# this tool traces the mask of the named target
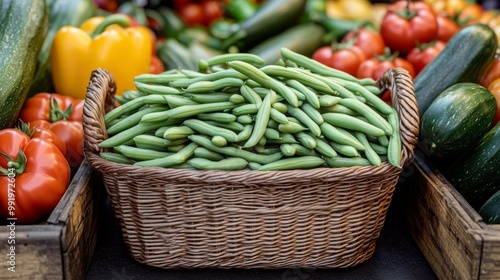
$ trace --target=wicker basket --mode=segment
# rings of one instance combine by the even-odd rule
[[[132,256],[140,263],[163,268],[337,268],[355,266],[372,257],[401,170],[385,162],[380,167],[326,168],[267,172],[247,170],[237,171],[206,171],[187,169],[144,167],[113,163],[100,157],[99,152],[103,150],[97,145],[107,137],[103,114],[113,108],[115,87],[114,79],[106,70],[98,69],[92,73],[85,103],[83,120],[85,136],[84,147],[86,158],[92,167],[102,173],[105,186],[110,196],[115,214],[120,223],[124,240]],[[400,131],[402,142],[402,164],[406,165],[413,160],[413,150],[417,141],[419,120],[412,79],[405,70],[391,69],[376,84],[381,88],[391,90],[395,107],[400,117]]]

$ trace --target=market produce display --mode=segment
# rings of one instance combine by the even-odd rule
[[[83,161],[82,109],[91,72],[98,67],[109,70],[115,79],[117,108],[106,116],[106,126],[109,137],[101,146],[109,149],[100,155],[111,161],[140,166],[152,166],[228,170],[252,169],[260,171],[377,165],[385,161],[399,168],[401,147],[398,118],[389,91],[381,92],[374,84],[388,68],[404,68],[413,79],[421,123],[420,141],[437,163],[449,161],[442,171],[450,181],[478,211],[498,190],[499,174],[494,167],[496,160],[497,123],[500,118],[500,60],[497,53],[500,34],[497,11],[468,1],[400,1],[375,5],[368,1],[280,0],[249,0],[147,1],[141,5],[134,1],[92,0],[47,0],[25,1],[2,0],[0,35],[4,52],[0,56],[0,75],[3,79],[0,89],[0,131],[22,131],[22,143],[50,143],[57,164],[74,171]],[[3,173],[11,172],[7,163],[30,166],[32,161],[22,162],[26,144],[19,149],[7,148],[0,158]],[[26,223],[38,222],[47,215],[64,188],[60,185],[38,216],[26,211]],[[2,209],[9,202],[3,196]]]

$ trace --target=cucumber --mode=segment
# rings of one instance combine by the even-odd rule
[[[480,208],[479,213],[483,219],[485,223],[490,224],[500,224],[500,191],[498,191],[486,201],[484,205]]]
[[[0,129],[14,126],[17,120],[18,115],[27,96],[29,88],[35,72],[38,55],[48,29],[48,15],[45,0],[2,0],[0,7],[0,40],[2,43],[2,50],[0,54],[0,77],[2,78],[0,88]]]
[[[499,181],[500,177],[500,123],[497,123],[494,127],[485,134],[471,152],[457,161],[445,174],[446,178],[455,188],[468,202],[473,208],[477,210],[496,192],[500,189]]]
[[[427,148],[429,152],[438,157],[455,157],[472,148],[488,130],[496,113],[496,102],[495,98],[489,90],[479,84],[473,83],[457,83],[443,91],[430,105],[424,114],[421,119],[420,138],[424,148]]]
[[[325,35],[325,30],[322,26],[312,23],[304,23],[290,28],[287,30],[261,43],[248,51],[250,53],[256,54],[264,60],[266,65],[272,64],[276,64],[281,57],[281,48],[285,47],[297,53],[310,57],[323,43],[323,39]],[[304,38],[307,38],[307,43],[304,43]]]
[[[422,116],[435,98],[447,88],[457,83],[464,82],[469,82],[478,83],[480,79],[489,67],[494,59],[498,44],[496,34],[489,26],[480,23],[467,26],[458,31],[447,43],[445,47],[436,58],[429,63],[414,79],[414,87],[420,117]]]
[[[87,19],[95,15],[96,6],[92,0],[74,0],[70,1],[64,0],[46,0],[49,18],[49,27],[37,59],[37,65],[33,79],[28,94],[28,98],[40,92],[52,92],[53,90],[52,78],[50,70],[50,50],[55,33],[63,26],[68,25],[75,26],[79,26]]]
[[[266,40],[286,30],[290,27],[299,23],[305,12],[306,0],[267,0],[262,3],[252,16],[241,22],[238,22],[234,30],[222,44],[222,50],[227,50],[233,46],[237,47],[239,52],[246,52],[253,47]]]

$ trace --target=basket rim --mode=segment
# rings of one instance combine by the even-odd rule
[[[322,178],[354,173],[360,176],[374,176],[378,174],[384,176],[389,172],[400,173],[404,167],[413,161],[415,147],[418,141],[419,125],[419,118],[412,78],[406,70],[401,68],[394,68],[388,69],[375,85],[383,90],[389,90],[396,93],[391,95],[394,106],[399,115],[402,146],[401,168],[396,167],[385,161],[378,166],[326,167],[320,167],[309,169],[303,169],[268,171],[261,171],[248,169],[231,171],[217,170],[200,170],[185,168],[151,167],[138,166],[113,162],[102,158],[97,151],[105,151],[97,145],[107,137],[103,118],[104,112],[110,111],[115,107],[114,98],[116,87],[113,75],[105,69],[97,68],[92,73],[88,87],[84,107],[83,117],[84,137],[84,154],[88,161],[94,169],[99,170],[104,167],[109,172],[122,172],[134,174],[139,170],[144,173],[161,175],[172,174],[184,175],[187,181],[192,176],[214,176],[221,175],[235,179],[242,176],[251,181],[257,174],[261,179],[263,175],[270,178],[276,173],[288,175],[295,180],[307,178],[309,171],[316,179],[320,173]],[[103,117],[96,119],[96,115]],[[93,129],[97,128],[97,134]]]

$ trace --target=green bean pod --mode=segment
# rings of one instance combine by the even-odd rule
[[[253,119],[252,115],[241,115],[237,117],[237,122],[238,122],[245,125],[248,124],[252,124],[254,121],[254,117]]]
[[[205,122],[212,125],[234,131],[235,132],[240,132],[244,130],[245,128],[245,126],[243,124],[236,122],[223,123],[219,122],[211,121],[207,121]]]
[[[134,162],[133,160],[121,154],[112,152],[101,152],[100,155],[103,158],[112,162],[124,164],[133,164]]]
[[[392,127],[394,132],[389,138],[388,150],[387,155],[388,161],[394,166],[402,168],[400,163],[401,159],[401,141],[399,127],[399,119],[397,113],[393,108],[393,113],[388,115],[388,120]]]
[[[283,113],[276,109],[272,107],[271,109],[270,116],[272,119],[279,123],[284,124],[288,123],[289,121],[284,113]]]
[[[358,141],[346,135],[340,131],[334,126],[326,122],[321,125],[320,126],[322,134],[323,135],[327,138],[336,143],[344,145],[353,147],[356,150],[364,151],[364,146]],[[335,147],[333,148],[338,151]]]
[[[261,105],[258,110],[255,120],[255,124],[251,135],[243,146],[245,148],[254,147],[258,142],[264,135],[270,118],[271,110],[271,101],[273,98],[274,91],[270,91],[270,92],[264,99]]]
[[[285,170],[302,169],[306,169],[315,168],[324,165],[325,161],[319,157],[313,156],[303,156],[299,157],[296,157],[281,159],[274,162],[262,165],[258,170],[261,171],[268,171]]]
[[[293,134],[296,133],[303,131],[308,130],[308,128],[303,126],[297,122],[289,121],[288,123],[284,124],[281,123],[278,125],[278,129],[280,132]]]
[[[228,142],[224,137],[217,135],[213,136],[212,135],[211,141],[213,144],[219,147],[222,147],[227,146]]]
[[[223,137],[226,141],[231,142],[237,142],[238,138],[237,134],[231,130],[212,125],[204,121],[196,119],[187,119],[182,123],[186,126],[199,133],[214,137],[217,136]]]
[[[308,148],[302,145],[295,143],[291,143],[293,144],[289,144],[295,149],[295,156],[318,156],[315,150],[313,149]]]
[[[359,113],[342,105],[338,104],[328,107],[321,107],[319,110],[320,113],[339,113],[352,116],[359,116]]]
[[[223,89],[227,87],[241,87],[245,82],[241,79],[229,77],[217,80],[213,81],[201,81],[190,84],[185,90],[185,92],[192,93],[208,93],[216,91]]]
[[[287,105],[288,111],[288,113],[292,116],[296,118],[312,132],[315,136],[319,137],[321,134],[321,130],[319,126],[314,120],[309,117],[309,115],[304,112],[301,108],[297,108]]]
[[[195,143],[212,151],[232,157],[240,157],[250,162],[256,162],[262,164],[273,162],[280,159],[283,155],[279,152],[274,154],[268,155],[262,155],[250,152],[246,150],[242,149],[235,148],[230,146],[222,147],[218,147],[212,144],[210,140],[202,136],[196,135],[192,135],[188,137]]]
[[[304,76],[301,72],[294,68],[283,67],[276,65],[267,65],[259,69],[268,75],[272,77],[281,77],[286,79],[285,83],[299,91],[303,92],[303,88],[310,87],[321,92],[329,93],[330,94],[334,94],[332,90],[328,85],[321,81],[315,78],[308,76]]]
[[[204,104],[209,103],[226,102],[230,101],[232,94],[224,92],[210,92],[209,94],[203,93],[204,94],[185,93],[182,95],[189,98],[193,101],[197,103],[201,103]]]
[[[107,113],[104,117],[105,123],[108,124],[113,120],[118,118],[125,114],[129,113],[138,109],[147,104],[167,104],[166,96],[160,95],[148,95],[146,96],[139,97],[124,104],[114,109]]]
[[[108,135],[114,135],[139,123],[142,117],[143,116],[149,113],[155,112],[159,112],[163,111],[168,110],[168,107],[164,106],[159,106],[155,107],[148,107],[138,111],[122,119],[115,124],[114,124],[107,128],[107,131]]]
[[[286,86],[280,82],[272,78],[254,66],[248,63],[241,61],[232,61],[228,63],[230,67],[241,73],[265,87],[273,90],[288,101],[289,104],[295,107],[299,106],[298,105],[298,100],[296,95]]]
[[[186,138],[190,135],[194,134],[195,131],[190,127],[188,126],[182,125],[184,126],[174,126],[169,128],[164,132],[163,137],[164,139],[171,140],[185,139]],[[185,124],[186,120],[182,123]]]
[[[138,82],[144,84],[166,85],[169,85],[170,83],[182,80],[188,80],[187,76],[181,73],[169,74],[154,74],[144,73],[146,74],[141,74],[134,77],[134,82]]]
[[[283,155],[289,157],[295,156],[296,150],[291,144],[281,144],[280,146],[280,150]]]
[[[259,94],[256,93],[252,88],[245,84],[240,87],[240,92],[241,94],[249,103],[254,104],[258,106],[260,106],[262,102],[262,99]]]
[[[385,135],[385,132],[381,129],[369,123],[348,115],[337,113],[324,113],[323,118],[326,122],[334,126],[340,127],[352,130],[358,131],[374,136],[380,136]]]
[[[206,170],[223,170],[228,171],[245,169],[249,162],[244,159],[236,157],[231,157],[216,161],[211,160],[203,158],[194,157],[188,160],[188,164],[193,166],[197,169]]]
[[[349,157],[360,157],[360,155],[357,149],[352,146],[343,144],[341,144],[334,142],[330,142],[331,147],[338,153]]]
[[[319,103],[320,107],[330,107],[335,105],[339,103],[342,99],[341,97],[330,95],[321,95],[319,98]]]
[[[155,122],[164,121],[172,118],[181,119],[186,118],[197,115],[201,113],[217,112],[225,110],[235,108],[236,104],[229,102],[215,102],[217,103],[212,103],[191,105],[187,105],[178,107],[162,112],[151,113],[146,115],[142,117],[141,122]]]
[[[365,149],[364,153],[366,158],[369,160],[372,165],[376,166],[380,166],[381,162],[381,160],[379,156],[373,149],[368,140],[364,134],[360,132],[355,132],[355,135],[358,140],[364,145]]]
[[[142,135],[137,135],[137,136],[133,138],[135,145],[140,148],[144,148],[148,147],[150,149],[159,151],[163,151],[169,146],[174,145],[178,145],[183,143],[184,139],[174,140],[169,140],[159,137],[150,135],[146,135],[144,134]]]
[[[234,78],[242,80],[246,80],[246,76],[245,76],[238,72],[234,70],[230,69],[226,69],[225,71],[211,73],[201,76],[195,78],[187,79],[178,79],[175,81],[170,82],[170,86],[177,88],[186,88],[190,85],[197,82],[206,81],[214,81],[219,80],[225,78]]]
[[[215,112],[213,113],[202,113],[197,115],[197,118],[201,120],[208,121],[214,121],[224,123],[228,123],[233,122],[237,120],[237,117],[234,115],[229,113],[219,112]]]
[[[147,94],[156,94],[171,95],[180,94],[183,92],[175,88],[170,86],[164,85],[147,84],[138,82],[135,82],[135,85],[140,92],[143,92]]]
[[[251,114],[256,114],[258,111],[260,106],[258,106],[255,104],[248,103],[250,104],[246,104],[240,105],[232,109],[232,113],[237,116]]]
[[[318,137],[315,137],[304,132],[299,132],[295,135],[298,137],[296,137],[302,145],[306,147],[306,148],[313,149],[315,148],[317,144],[316,139]]]
[[[222,155],[209,150],[203,147],[197,147],[194,151],[194,156],[198,157],[199,158],[203,158],[214,161],[218,161],[223,159],[226,157]]]
[[[311,105],[309,103],[305,103],[300,106],[300,107],[304,113],[318,125],[321,125],[324,121],[322,114],[315,108]]]
[[[318,152],[325,157],[329,158],[330,157],[334,157],[338,155],[336,151],[333,149],[331,145],[322,139],[318,138],[316,138],[315,141],[316,141],[316,145],[314,149]]]
[[[348,167],[365,166],[369,166],[371,165],[370,161],[365,158],[357,157],[352,157],[348,158],[344,157],[336,156],[337,157],[325,158],[326,163],[331,167],[337,168]]]
[[[122,144],[133,139],[135,136],[146,133],[150,131],[154,131],[159,128],[163,126],[167,126],[176,124],[180,121],[177,119],[170,119],[169,121],[159,122],[154,122],[146,123],[142,122],[130,128],[120,132],[105,140],[98,145],[105,148],[114,147]]]
[[[382,129],[388,136],[393,134],[392,128],[388,122],[378,113],[369,106],[359,100],[355,99],[345,98],[347,99],[343,99],[338,103],[357,112],[368,120],[372,124]]]
[[[179,150],[175,153],[162,158],[153,159],[151,160],[139,161],[133,164],[139,166],[143,166],[170,167],[179,165],[186,162],[187,159],[191,157],[194,153],[194,150],[199,146],[195,143],[190,143]]]
[[[119,145],[115,147],[113,149],[122,154],[128,158],[139,161],[155,159],[165,157],[171,155],[171,153],[166,152],[162,152],[154,150],[145,149],[129,146],[123,145]]]
[[[253,125],[251,124],[247,124],[249,125],[245,125],[244,129],[240,132],[237,134],[237,138],[235,142],[238,142],[247,140],[250,136],[253,130]]]

